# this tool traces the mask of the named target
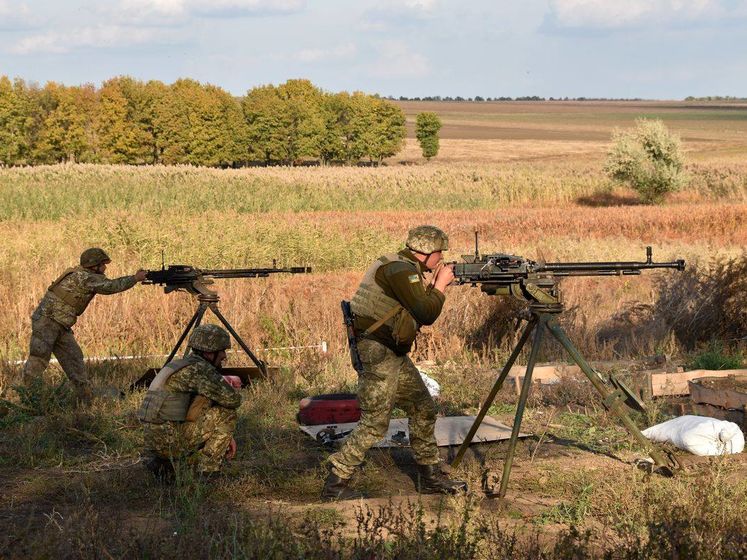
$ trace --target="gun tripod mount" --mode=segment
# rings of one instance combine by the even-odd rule
[[[215,278],[229,279],[236,278],[251,278],[266,277],[278,273],[295,274],[310,273],[312,268],[304,266],[298,267],[277,268],[273,260],[273,268],[215,269],[202,270],[186,265],[171,265],[167,268],[163,265],[161,270],[148,271],[144,284],[163,285],[165,293],[176,291],[183,291],[195,296],[198,302],[198,307],[170,353],[164,365],[168,364],[172,360],[191,331],[199,325],[208,309],[215,315],[254,363],[263,375],[267,375],[267,365],[255,355],[220,311],[218,307],[220,298],[217,292],[209,288]]]
[[[198,305],[197,309],[188,323],[168,357],[164,365],[172,361],[184,341],[192,330],[200,325],[205,314],[208,309],[216,316],[230,334],[254,363],[262,374],[267,377],[267,367],[265,362],[261,360],[255,355],[229,322],[218,309],[219,297],[217,293],[213,293],[205,294],[201,293],[197,295]],[[188,355],[188,349],[184,355]]]
[[[645,269],[668,268],[683,270],[685,265],[683,260],[661,263],[653,262],[649,246],[645,262],[550,263],[539,263],[511,255],[498,254],[481,257],[477,249],[474,256],[464,256],[465,262],[455,264],[454,272],[457,284],[480,285],[482,291],[490,295],[509,295],[528,302],[531,317],[492,388],[452,463],[453,468],[458,466],[513,365],[530,336],[534,334],[523,383],[521,389],[497,498],[505,497],[524,412],[532,382],[532,374],[547,330],[557,340],[589,380],[599,394],[606,409],[616,415],[636,441],[650,452],[656,472],[671,477],[680,466],[674,456],[667,456],[646,439],[629,416],[626,407],[643,412],[643,404],[624,384],[612,375],[606,380],[592,368],[572,342],[557,320],[563,309],[556,276],[591,276],[636,275]]]

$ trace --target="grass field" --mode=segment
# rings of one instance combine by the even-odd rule
[[[411,480],[413,465],[407,452],[373,453],[356,483],[371,499],[350,504],[318,504],[326,452],[298,432],[294,417],[301,396],[355,388],[338,314],[340,300],[351,295],[366,265],[380,254],[399,248],[408,228],[421,223],[436,223],[451,235],[450,259],[472,252],[473,231],[480,231],[482,249],[550,260],[640,260],[650,244],[658,261],[682,258],[705,275],[719,258],[743,262],[747,230],[747,106],[664,103],[401,103],[411,122],[421,110],[436,110],[444,120],[441,155],[425,165],[411,138],[405,151],[381,168],[255,168],[236,170],[155,167],[63,166],[0,170],[0,360],[0,395],[8,402],[0,419],[0,480],[6,490],[0,500],[0,557],[482,558],[593,557],[608,551],[620,558],[743,558],[746,548],[747,465],[741,455],[718,461],[689,461],[690,478],[647,478],[628,463],[642,453],[584,386],[571,381],[532,396],[524,427],[536,435],[520,444],[507,502],[500,507],[479,492],[483,470],[499,470],[506,445],[482,446],[459,470],[473,488],[465,499],[417,498]],[[122,400],[100,398],[90,408],[71,410],[65,388],[45,402],[21,402],[14,389],[20,368],[4,363],[25,358],[30,330],[29,316],[50,281],[90,245],[104,246],[113,258],[109,276],[160,266],[161,260],[209,268],[305,264],[314,267],[313,275],[219,282],[222,310],[254,348],[328,343],[328,354],[317,350],[261,352],[262,357],[282,368],[279,378],[244,389],[238,432],[239,454],[222,480],[193,480],[187,472],[174,487],[159,487],[137,463],[141,437],[134,414],[143,392],[127,392]],[[633,326],[621,319],[634,303],[662,309],[688,304],[668,288],[686,276],[665,272],[634,277],[566,281],[564,326],[590,360],[638,359],[662,352],[686,362],[698,351],[661,320]],[[414,357],[430,361],[443,390],[438,409],[444,414],[475,413],[515,335],[510,322],[516,307],[467,287],[451,287],[442,319],[423,332]],[[156,354],[168,351],[195,307],[189,296],[142,285],[122,295],[97,298],[75,328],[76,336],[89,356]],[[657,116],[682,135],[689,158],[690,186],[658,208],[638,204],[634,193],[609,183],[601,169],[612,129],[631,125],[638,116]],[[96,387],[125,388],[156,360],[90,364]],[[504,390],[491,414],[510,423],[514,393]],[[655,402],[640,426],[666,417],[666,406]],[[728,294],[737,309],[744,286],[735,281]],[[560,359],[559,348],[548,346],[541,360]],[[50,386],[64,378],[54,365],[49,370]]]

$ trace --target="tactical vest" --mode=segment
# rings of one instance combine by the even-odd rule
[[[380,267],[391,262],[403,262],[414,266],[417,271],[418,277],[422,280],[419,268],[412,260],[406,258],[399,254],[389,254],[381,257],[374,262],[365,273],[360,285],[350,301],[352,311],[356,316],[368,318],[376,321],[375,325],[368,329],[362,336],[366,336],[384,324],[392,330],[393,337],[397,344],[409,344],[415,339],[419,326],[407,310],[403,308],[399,301],[388,296],[375,280],[376,274]]]
[[[48,287],[48,291],[54,295],[72,308],[77,316],[80,316],[85,310],[95,295],[95,293],[89,293],[76,295],[65,290],[60,284],[72,274],[79,272],[92,273],[81,266],[72,268],[68,268]]]
[[[170,391],[164,388],[167,381],[176,372],[194,363],[193,357],[170,362],[160,370],[150,385],[137,415],[142,422],[161,424],[167,421],[174,421],[181,422],[185,421],[192,397],[191,393]]]

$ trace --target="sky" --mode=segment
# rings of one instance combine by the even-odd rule
[[[0,0],[0,74],[43,84],[50,80],[70,85],[95,83],[120,75],[169,83],[187,77],[217,85],[239,96],[254,86],[305,77],[326,91],[359,91],[397,97],[434,96],[491,97],[536,95],[546,97],[597,97],[667,99],[713,95],[747,96],[747,0],[108,0]]]

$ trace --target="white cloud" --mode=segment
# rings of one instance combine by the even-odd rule
[[[421,54],[410,50],[408,46],[402,41],[396,40],[382,42],[378,49],[378,58],[370,69],[371,75],[380,78],[422,78],[430,75],[430,65],[427,58]]]
[[[99,26],[78,28],[63,32],[50,32],[29,36],[21,40],[11,48],[11,53],[24,55],[42,53],[65,53],[76,50],[87,49],[100,49],[117,48],[168,42],[170,36],[163,31],[150,28],[138,28],[113,25],[101,25]]]
[[[623,1],[611,0],[550,0],[550,9],[555,25],[562,28],[581,28],[604,29],[624,28],[632,26],[692,23],[697,24],[711,22],[734,16],[744,16],[747,12],[743,2],[734,3],[727,0],[627,0]]]
[[[437,6],[437,0],[381,0],[377,2],[375,7],[367,11],[364,16],[364,28],[384,30],[389,24],[405,24],[419,22],[426,20],[434,16]]]
[[[32,11],[26,3],[10,2],[6,0],[0,0],[0,30],[14,30],[27,28],[35,26],[37,23],[36,19]]]
[[[294,58],[302,62],[317,62],[331,60],[351,59],[357,54],[357,47],[352,43],[346,43],[335,47],[325,49],[321,48],[307,49],[303,49],[295,53]]]
[[[226,17],[292,13],[302,10],[305,6],[305,0],[121,0],[113,11],[128,21],[133,21],[145,24],[158,25],[180,23],[189,17]]]
[[[305,8],[305,0],[185,0],[188,6],[196,15],[215,16],[284,14],[297,12]]]

